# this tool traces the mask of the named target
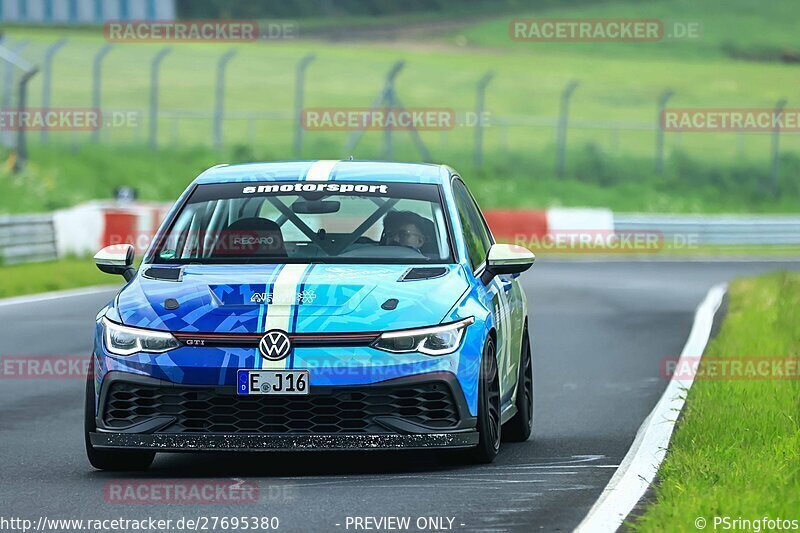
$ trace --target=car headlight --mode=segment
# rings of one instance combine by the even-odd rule
[[[460,321],[433,327],[382,333],[372,344],[374,348],[394,353],[401,353],[418,352],[429,355],[444,355],[456,351],[460,345],[466,328],[474,322],[474,318],[470,317]]]
[[[110,353],[125,356],[140,352],[161,353],[179,347],[180,344],[171,333],[140,329],[119,325],[103,317],[102,323],[104,334],[105,347]]]

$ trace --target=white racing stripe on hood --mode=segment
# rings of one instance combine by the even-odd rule
[[[289,332],[292,316],[292,307],[296,303],[297,293],[302,275],[310,265],[306,264],[287,264],[283,268],[275,282],[272,293],[272,300],[277,303],[268,304],[263,331],[268,331],[274,329],[279,329],[285,332]],[[261,357],[261,369],[283,369],[287,368],[288,357],[278,361],[272,361]]]
[[[333,169],[340,160],[318,160],[312,164],[306,176],[306,181],[328,181],[331,173]]]

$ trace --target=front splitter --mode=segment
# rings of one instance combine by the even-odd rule
[[[302,434],[294,435],[272,434],[145,434],[105,432],[90,433],[92,446],[102,449],[144,449],[162,452],[216,451],[222,450],[235,451],[310,451],[333,450],[387,450],[410,449],[467,448],[477,446],[480,435],[475,431],[452,433],[398,434]]]

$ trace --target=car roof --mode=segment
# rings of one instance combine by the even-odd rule
[[[229,165],[218,165],[205,171],[194,180],[194,184],[209,184],[263,181],[302,181],[308,179],[310,171],[316,179],[338,181],[383,182],[442,184],[451,176],[451,169],[443,165],[423,163],[408,163],[346,160],[321,160],[315,161],[264,162]]]

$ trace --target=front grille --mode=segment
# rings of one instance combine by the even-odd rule
[[[161,431],[168,433],[321,433],[325,434],[346,433],[392,433],[374,420],[377,416],[393,416],[434,428],[451,428],[459,423],[459,410],[449,387],[442,383],[425,383],[416,385],[363,387],[348,389],[336,389],[330,394],[312,394],[305,396],[239,396],[231,389],[177,388],[117,382],[112,384],[107,396],[103,417],[104,425],[110,429],[126,427],[160,415],[175,416],[176,422]]]

